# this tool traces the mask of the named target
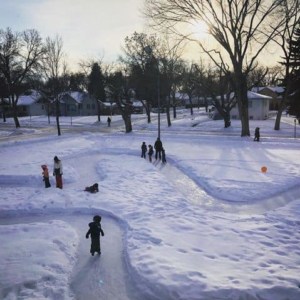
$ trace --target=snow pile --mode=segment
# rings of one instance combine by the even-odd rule
[[[1,251],[4,255],[0,255],[0,271],[1,293],[1,299],[15,299],[15,295],[23,299],[72,299],[69,288],[69,278],[76,260],[76,252],[78,241],[77,233],[67,224],[61,221],[56,220],[46,223],[18,224],[14,225],[0,226],[0,237]]]

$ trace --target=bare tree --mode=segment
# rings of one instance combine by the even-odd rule
[[[130,89],[128,89],[127,78],[126,74],[125,77],[121,71],[116,71],[109,75],[108,80],[108,93],[109,95],[117,105],[120,111],[125,125],[125,129],[126,133],[132,132],[132,124],[131,120],[132,108],[132,104],[130,101]]]
[[[149,124],[151,121],[151,107],[157,97],[157,76],[159,76],[157,66],[158,50],[158,46],[160,42],[156,35],[148,35],[144,33],[133,32],[132,36],[125,38],[125,44],[123,48],[124,56],[120,57],[120,61],[126,65],[130,74],[131,83],[134,87],[135,91],[146,111]]]
[[[277,36],[272,40],[279,45],[283,53],[282,57],[283,61],[281,62],[284,67],[283,75],[284,79],[285,90],[279,105],[274,127],[274,130],[280,130],[280,122],[283,110],[286,108],[288,102],[288,98],[292,90],[293,74],[296,67],[293,63],[292,54],[293,56],[292,47],[292,43],[295,37],[296,32],[300,23],[300,9],[299,0],[286,0],[282,2],[282,10],[286,17],[284,23],[283,30],[279,31]]]
[[[207,25],[210,34],[221,48],[219,51],[217,47],[211,48],[200,40],[197,41],[202,50],[205,52],[220,69],[227,68],[222,72],[227,73],[229,68],[233,76],[235,96],[237,100],[242,127],[241,136],[250,136],[248,112],[247,83],[247,77],[249,73],[256,65],[256,60],[266,46],[278,32],[278,30],[282,24],[285,16],[279,13],[282,1],[256,0],[217,0],[209,1],[187,0],[146,0],[145,15],[152,20],[156,26],[172,28],[179,33],[177,24],[190,24],[201,20]],[[187,39],[191,37],[186,36]]]
[[[18,119],[17,104],[20,93],[23,92],[22,87],[28,78],[34,74],[39,68],[39,64],[43,54],[44,54],[44,49],[41,37],[37,31],[33,29],[31,30],[26,30],[22,32],[13,32],[9,27],[5,30],[0,30],[0,72],[1,72],[8,90],[9,100],[12,107],[14,120],[16,128],[21,127]]]
[[[60,97],[66,90],[67,82],[66,84],[67,66],[65,60],[65,55],[63,51],[63,42],[61,37],[57,36],[52,40],[49,36],[46,40],[46,53],[43,59],[43,66],[44,74],[48,82],[48,97],[55,102],[55,109],[56,121],[58,134],[60,137],[61,133],[59,120],[60,112]]]
[[[160,89],[161,96],[165,98],[163,102],[166,109],[167,121],[169,128],[171,125],[170,111],[171,103],[173,108],[173,117],[176,118],[176,99],[175,95],[178,90],[181,81],[183,76],[182,75],[184,69],[184,65],[182,59],[181,59],[183,52],[184,47],[182,39],[178,40],[171,39],[171,34],[166,30],[164,33],[161,46],[159,47],[159,51],[158,66],[161,65],[160,76],[161,80]]]

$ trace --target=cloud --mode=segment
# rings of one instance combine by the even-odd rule
[[[143,20],[139,10],[142,2],[139,0],[78,0],[30,0],[26,1],[21,1],[5,4],[0,15],[1,19],[4,12],[12,17],[6,19],[9,25],[0,27],[11,27],[15,30],[24,30],[30,28],[34,28],[38,30],[43,37],[59,35],[63,40],[66,53],[79,59],[83,59],[89,57],[104,55],[104,60],[115,60],[121,52],[120,47],[127,35],[131,35],[135,31],[142,31],[143,25]]]

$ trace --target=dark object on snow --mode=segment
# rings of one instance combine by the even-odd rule
[[[158,137],[154,145],[154,149],[156,150],[155,153],[155,158],[156,160],[159,156],[160,161],[161,159],[161,153],[163,146],[161,141],[159,137]]]
[[[166,163],[167,162],[166,159],[165,150],[166,149],[162,148],[162,163]]]
[[[101,216],[97,215],[93,217],[93,222],[89,223],[89,229],[86,235],[87,240],[88,239],[90,234],[91,236],[91,245],[90,252],[93,257],[96,251],[99,255],[101,254],[100,239],[100,233],[103,237],[104,235],[104,233],[101,227],[101,223],[100,225],[101,220]]]
[[[145,142],[143,142],[141,148],[142,151],[141,156],[142,158],[146,158],[147,146]]]
[[[261,128],[257,127],[256,126],[255,133],[254,141],[259,141],[260,137],[260,129]]]
[[[94,193],[99,192],[98,187],[98,183],[93,184],[92,186],[86,187],[84,191],[91,192],[89,193]]]
[[[152,145],[148,145],[149,150],[148,151],[149,161],[152,162],[152,156],[154,152]]]
[[[107,119],[108,127],[110,127],[111,122],[111,118],[109,116]]]

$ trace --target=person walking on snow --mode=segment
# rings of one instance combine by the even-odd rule
[[[152,162],[152,156],[154,152],[152,145],[150,145],[148,146],[149,150],[148,148],[148,153],[149,161]]]
[[[260,129],[261,128],[257,127],[256,126],[255,133],[254,141],[258,141],[259,143],[260,135]]]
[[[161,141],[159,137],[158,137],[154,145],[155,153],[155,158],[157,161],[158,156],[161,161],[161,153],[163,146]]]
[[[147,146],[145,142],[143,142],[141,148],[142,151],[141,156],[142,158],[146,158]]]
[[[54,169],[53,173],[53,177],[54,175],[56,179],[56,187],[61,189],[63,188],[63,184],[62,180],[63,170],[61,160],[60,161],[56,155],[54,158],[54,165],[53,169]]]
[[[100,225],[101,220],[101,216],[97,215],[93,217],[93,222],[89,223],[89,229],[86,235],[87,240],[88,239],[90,234],[91,236],[91,245],[90,252],[93,257],[95,253],[96,252],[97,252],[99,256],[101,254],[100,239],[100,233],[102,237],[103,235],[104,237],[104,233],[101,227],[101,223]]]
[[[108,127],[110,127],[111,122],[111,118],[109,116],[107,119]]]
[[[41,165],[42,170],[43,170],[42,174],[43,176],[43,180],[45,183],[45,188],[47,188],[51,187],[50,181],[49,178],[49,173],[47,165]]]

